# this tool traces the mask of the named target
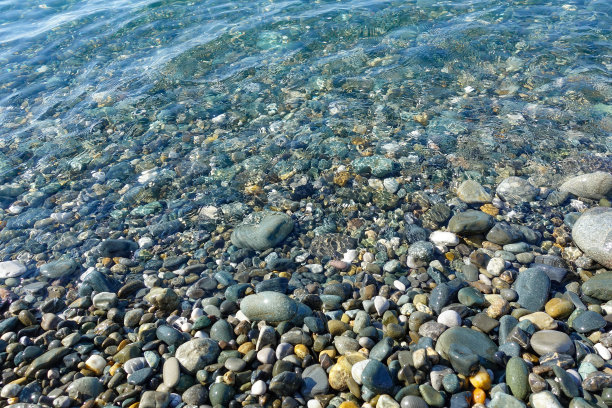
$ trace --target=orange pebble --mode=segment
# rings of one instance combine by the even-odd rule
[[[470,382],[475,388],[479,388],[485,390],[489,390],[491,387],[491,379],[487,371],[482,368],[478,373],[473,376],[469,377]]]
[[[473,394],[472,399],[474,404],[484,404],[485,402],[486,397],[486,393],[483,389],[477,388],[473,391]]]

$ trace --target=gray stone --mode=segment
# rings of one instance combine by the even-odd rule
[[[248,296],[241,301],[240,305],[240,309],[249,320],[254,321],[264,320],[268,322],[275,323],[286,321],[298,321],[307,316],[312,315],[312,311],[304,304],[296,302],[287,296],[281,293],[268,291]]]
[[[81,377],[71,382],[67,389],[68,394],[74,399],[78,394],[90,397],[97,397],[101,393],[103,389],[103,385],[101,381],[97,378],[93,377]]]
[[[118,257],[129,258],[136,249],[138,249],[138,244],[133,241],[125,239],[106,239],[99,244],[98,250],[101,257],[106,257],[113,258]]]
[[[514,397],[508,394],[501,392],[497,392],[488,404],[487,407],[490,408],[526,408],[526,404]]]
[[[363,385],[375,392],[380,394],[389,393],[393,387],[393,382],[388,369],[384,364],[376,360],[370,360],[367,364],[362,373],[361,378]]]
[[[24,274],[27,269],[23,263],[18,261],[5,261],[0,263],[0,279],[15,278],[20,276]]]
[[[66,355],[70,352],[70,349],[63,347],[60,347],[49,350],[32,361],[29,366],[24,375],[26,377],[30,377],[34,375],[38,370],[43,369],[49,368],[54,366]]]
[[[168,388],[172,388],[178,384],[180,377],[180,368],[178,359],[174,357],[169,357],[164,363],[162,372],[163,382]]]
[[[476,181],[472,180],[466,180],[461,183],[457,189],[457,196],[463,201],[469,204],[478,204],[487,203],[491,202],[492,197],[484,188],[481,184]]]
[[[612,192],[612,174],[607,172],[599,171],[598,172],[590,173],[576,176],[569,179],[562,184],[559,188],[559,191],[568,192],[577,196],[598,200],[609,196]]]
[[[375,177],[383,178],[392,174],[395,172],[395,166],[393,160],[382,156],[374,155],[372,156],[360,157],[352,161],[352,165],[355,173],[360,174],[369,173]]]
[[[585,311],[576,316],[572,322],[572,327],[579,333],[589,333],[598,329],[605,327],[607,323],[602,316],[594,311]]]
[[[197,338],[182,344],[182,345],[177,348],[175,355],[182,367],[191,374],[194,374],[198,371],[215,362],[220,353],[220,349],[216,341],[206,338]]]
[[[210,329],[210,338],[217,341],[223,341],[228,342],[235,339],[232,326],[225,320],[219,320],[214,323]]]
[[[506,382],[512,393],[515,397],[521,400],[524,400],[529,396],[530,390],[528,378],[529,374],[529,369],[525,361],[519,357],[513,357],[508,362],[506,366]]]
[[[95,295],[92,300],[93,304],[97,309],[108,310],[116,306],[117,302],[117,294],[110,292],[102,292]]]
[[[206,403],[208,399],[208,389],[200,384],[195,384],[184,391],[181,397],[182,401],[186,404],[192,406],[198,406],[202,405]]]
[[[305,368],[302,374],[302,383],[301,392],[304,397],[311,398],[316,395],[325,394],[329,391],[329,386],[327,374],[321,365],[315,364]]]
[[[156,391],[145,391],[142,395],[140,402],[139,408],[167,408],[170,402],[170,396],[168,392]]]
[[[231,235],[231,241],[237,248],[247,248],[257,250],[263,250],[274,247],[284,240],[293,230],[294,226],[293,220],[288,215],[278,212],[267,212],[254,214],[242,224],[236,227]]]
[[[586,211],[581,215],[575,223],[572,229],[572,237],[575,243],[586,255],[607,268],[612,268],[612,208],[598,207]]]
[[[495,222],[494,218],[484,212],[475,210],[468,210],[454,215],[450,220],[448,226],[449,230],[454,233],[467,235],[483,233],[492,228]]]
[[[523,240],[524,236],[518,226],[504,222],[500,222],[495,224],[487,234],[486,239],[491,242],[495,243],[499,245],[506,245]]]
[[[530,202],[534,200],[538,193],[538,189],[526,180],[519,177],[512,176],[503,180],[498,186],[496,190],[498,196],[503,200],[510,203]]]
[[[563,332],[552,330],[542,330],[533,334],[530,340],[530,344],[534,351],[541,356],[542,355],[553,352],[573,355],[575,350],[573,342],[569,336]]]
[[[445,331],[439,338],[436,344],[435,349],[443,358],[448,359],[448,353],[451,345],[455,343],[463,344],[473,353],[478,355],[486,366],[497,366],[497,361],[495,354],[497,351],[497,346],[486,334],[464,327],[454,327]]]
[[[535,268],[529,268],[519,273],[519,274],[515,282],[514,288],[518,295],[518,303],[523,307],[529,310],[534,311],[542,310],[548,299],[551,283],[549,278],[543,270]]]
[[[39,270],[42,276],[51,279],[56,279],[65,276],[67,276],[75,272],[78,266],[74,260],[70,259],[68,260],[60,260],[52,261],[41,266]]]
[[[605,301],[612,300],[612,272],[604,272],[596,275],[592,277],[582,284],[582,291],[585,295]]]

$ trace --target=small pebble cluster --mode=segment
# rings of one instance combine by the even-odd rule
[[[151,239],[108,238],[90,250],[97,264],[80,273],[77,286],[67,282],[82,268],[74,259],[48,261],[35,268],[18,260],[0,261],[0,278],[22,298],[17,299],[9,288],[2,289],[4,315],[0,322],[1,404],[15,408],[50,406],[58,408],[119,406],[132,408],[201,407],[278,407],[339,408],[364,407],[390,408],[453,407],[603,407],[612,402],[612,250],[612,211],[608,198],[612,190],[612,174],[597,172],[571,178],[556,189],[537,189],[524,178],[507,177],[491,192],[473,179],[458,185],[456,210],[433,206],[425,213],[404,213],[402,235],[384,238],[384,224],[375,219],[350,218],[344,231],[304,230],[292,212],[266,211],[252,213],[232,228],[220,228],[212,239],[211,253],[231,269],[210,273],[210,267],[186,256],[165,256],[156,271],[145,269],[121,283],[104,272],[138,268],[141,254],[151,246]],[[567,211],[562,219],[555,220],[553,233],[536,229],[537,217],[527,220],[516,217],[516,207],[531,202],[533,208],[543,204]],[[439,227],[433,230],[422,225],[436,216]],[[47,289],[48,297],[36,296]]]

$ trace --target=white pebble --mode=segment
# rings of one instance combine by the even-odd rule
[[[385,311],[387,311],[389,307],[389,300],[381,296],[376,296],[374,299],[374,305],[376,310],[378,314],[382,316],[383,315]]]
[[[358,254],[357,250],[348,250],[348,251],[344,253],[342,261],[349,263],[351,263],[356,259]]]
[[[88,369],[92,371],[98,375],[102,374],[103,370],[107,363],[105,359],[100,355],[98,354],[93,354],[95,355],[91,355],[86,361],[85,364]]]
[[[360,386],[362,383],[362,374],[366,366],[370,361],[371,360],[367,359],[358,362],[354,364],[353,365],[351,369],[351,375],[354,381],[358,383]]]
[[[321,404],[318,400],[312,399],[307,402],[307,408],[323,408]]]
[[[190,316],[191,320],[195,322],[198,318],[204,315],[203,310],[200,308],[194,308],[192,311]]]
[[[263,395],[266,393],[267,389],[266,383],[262,380],[258,380],[252,385],[251,390],[251,394],[257,396]]]
[[[459,239],[457,235],[451,232],[445,231],[433,231],[430,236],[429,239],[434,245],[439,246],[455,246],[459,244]]]
[[[601,343],[597,343],[594,347],[598,354],[605,360],[610,360],[612,357],[612,355],[608,348],[607,348],[603,345]]]
[[[505,267],[505,261],[503,258],[499,257],[494,257],[489,260],[489,261],[487,265],[487,272],[494,276],[498,276],[504,271]]]
[[[324,270],[323,266],[320,264],[309,264],[304,266],[312,273],[314,273],[318,274],[323,272]]]
[[[452,310],[447,310],[443,312],[438,316],[437,322],[443,324],[448,327],[460,326],[462,321],[461,316],[456,311]]]
[[[144,249],[152,247],[154,243],[153,244],[153,240],[149,237],[143,237],[138,240],[138,244],[141,249]]]
[[[363,261],[369,263],[370,263],[374,261],[374,255],[372,254],[373,253],[367,252],[363,255]]]
[[[400,281],[399,280],[395,280],[393,283],[394,287],[400,291],[405,291],[406,289],[406,285]]]
[[[491,285],[491,281],[487,276],[483,274],[479,274],[479,280],[487,285]]]

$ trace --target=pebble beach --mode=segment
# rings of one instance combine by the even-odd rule
[[[605,408],[612,405],[612,151],[612,6],[605,2],[547,3],[525,1],[501,7],[497,1],[444,5],[426,1],[384,2],[191,3],[163,2],[128,5],[120,1],[64,23],[61,18],[94,7],[86,2],[49,4],[31,17],[61,22],[31,33],[19,28],[16,16],[33,12],[0,3],[0,96],[0,406],[14,408],[207,408],[211,407],[334,408]],[[90,31],[97,35],[84,42],[65,43],[65,36]],[[210,42],[193,30],[209,27]]]

